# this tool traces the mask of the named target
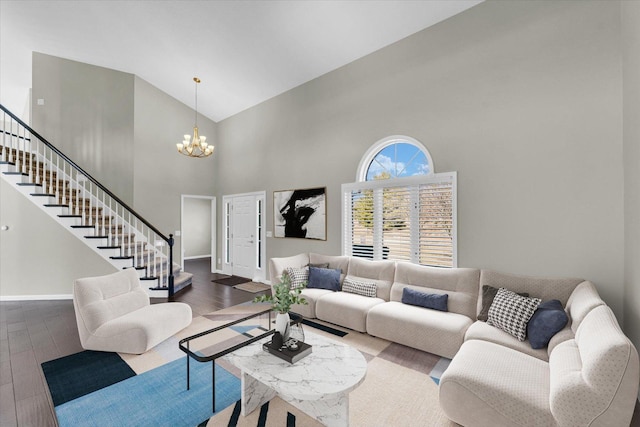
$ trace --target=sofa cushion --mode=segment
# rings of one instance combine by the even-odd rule
[[[324,295],[333,293],[334,291],[323,289],[314,289],[304,288],[301,293],[301,296],[304,297],[308,304],[296,304],[292,305],[291,310],[295,313],[299,314],[306,318],[316,318],[316,302]]]
[[[366,332],[366,322],[367,314],[372,307],[385,302],[381,298],[369,297],[343,292],[337,292],[325,291],[329,294],[324,295],[316,301],[316,314],[319,319],[355,330],[361,332]]]
[[[521,296],[504,288],[500,288],[489,310],[488,323],[512,335],[521,341],[525,341],[527,323],[535,311],[541,300],[537,298],[529,298]]]
[[[475,321],[467,330],[465,336],[465,341],[476,339],[490,342],[510,348],[544,361],[548,361],[548,353],[547,349],[533,349],[528,340],[520,341],[508,333],[490,325],[482,321]]]
[[[323,263],[315,263],[317,264],[310,263],[309,262],[308,267],[322,268],[327,269],[325,268],[329,268],[329,263],[327,262]]]
[[[439,389],[440,405],[447,416],[453,421],[462,425],[483,427],[506,426],[553,426],[557,425],[549,409],[549,397],[550,379],[548,363],[510,348],[480,340],[469,340],[464,343],[441,378]]]
[[[308,283],[309,271],[308,267],[297,268],[295,267],[286,267],[285,272],[288,276],[290,280],[290,289],[295,289],[304,287]]]
[[[488,285],[484,285],[482,288],[481,301],[482,307],[477,317],[477,320],[486,321],[488,320],[488,314],[490,307],[493,302],[498,291],[498,289]],[[530,293],[524,292],[520,292],[517,294],[528,298],[529,294]]]
[[[395,272],[395,261],[375,261],[354,257],[350,259],[347,275],[356,280],[376,283],[377,291],[377,297],[382,299],[388,301],[390,297],[390,291]]]
[[[456,313],[431,310],[416,306],[407,305],[400,302],[393,301],[377,305],[371,308],[367,317],[366,328],[368,334],[448,358],[453,357],[463,343],[465,332],[472,322],[469,317]]]
[[[340,290],[340,269],[318,268],[309,266],[309,274],[307,288],[324,289],[335,291]]]
[[[309,253],[309,263],[314,264],[328,264],[327,268],[336,269],[340,269],[343,276],[347,274],[348,268],[350,261],[351,257],[347,256],[340,256],[326,255],[314,253]]]
[[[476,319],[480,270],[468,268],[442,268],[425,266],[404,262],[398,262],[391,291],[390,300],[400,302],[402,298],[403,288],[409,287],[418,291],[430,293],[448,293],[448,311],[465,315],[474,321]]]
[[[447,306],[448,294],[434,294],[417,291],[408,287],[403,288],[402,303],[442,311],[448,311]]]
[[[527,336],[532,348],[537,349],[541,349],[547,347],[551,338],[557,333],[564,328],[568,321],[568,317],[562,305],[559,300],[551,300],[540,303],[534,313],[531,317],[527,325]]]
[[[343,292],[351,293],[368,297],[376,297],[376,289],[377,291],[376,283],[368,281],[357,280],[349,276],[344,279],[342,287]]]

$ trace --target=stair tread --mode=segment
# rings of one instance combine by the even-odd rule
[[[3,172],[3,174],[8,175],[17,175],[28,176],[28,174],[26,173],[10,171],[6,172]]]
[[[110,259],[133,259],[133,256],[111,256]]]
[[[45,193],[30,193],[30,196],[39,197],[55,197],[55,194]]]

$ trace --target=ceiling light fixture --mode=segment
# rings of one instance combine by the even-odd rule
[[[195,124],[193,130],[193,138],[189,135],[184,135],[184,139],[182,143],[177,143],[176,146],[179,153],[190,157],[201,158],[210,156],[214,150],[214,146],[207,143],[205,136],[199,136],[197,124],[197,86],[201,81],[198,77],[194,77],[193,79],[195,83]]]

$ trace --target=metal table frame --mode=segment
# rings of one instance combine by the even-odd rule
[[[245,321],[262,315],[268,313],[269,315],[269,325],[271,325],[271,315],[272,309],[270,307],[262,311],[258,312],[209,330],[190,336],[179,341],[179,349],[187,354],[187,390],[190,390],[190,357],[199,362],[212,362],[212,406],[214,414],[215,412],[215,360],[232,352],[274,334],[275,330],[272,329],[260,335],[251,338],[246,341],[235,345],[212,355],[206,356],[201,356],[191,351],[189,347],[190,341],[221,330]]]

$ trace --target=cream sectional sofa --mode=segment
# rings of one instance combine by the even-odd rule
[[[592,282],[579,279],[535,278],[469,268],[444,269],[390,261],[372,261],[346,256],[332,256],[310,253],[269,260],[271,284],[277,283],[287,267],[302,268],[308,265],[324,265],[341,271],[341,284],[346,277],[376,283],[376,297],[322,289],[305,289],[301,292],[310,304],[294,306],[292,310],[308,318],[315,318],[452,359],[440,382],[440,404],[449,418],[463,426],[629,426],[637,397],[640,371],[637,351],[621,330],[611,310],[602,300]],[[482,290],[484,285],[527,293],[544,301],[554,299],[561,301],[569,318],[568,324],[551,339],[547,348],[533,350],[528,340],[521,341],[477,318],[482,309]],[[401,303],[403,291],[406,287],[427,293],[448,295],[448,311],[439,311]]]

